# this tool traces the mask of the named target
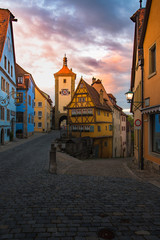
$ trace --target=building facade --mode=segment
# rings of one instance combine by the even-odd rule
[[[35,96],[34,113],[34,131],[37,132],[47,132],[51,131],[52,123],[52,100],[51,100],[49,95],[39,89],[36,84],[35,89]]]
[[[134,119],[134,123],[138,118],[141,122],[142,120],[141,110],[142,106],[142,75],[141,66],[142,52],[140,46],[139,48],[140,39],[142,31],[143,24],[145,12],[145,8],[140,8],[135,12],[131,18],[131,19],[135,24],[134,38],[133,53],[132,61],[131,80],[130,90],[134,93],[134,97],[131,104],[131,112],[133,113]],[[134,128],[134,159],[136,164],[140,167],[142,159],[142,154],[141,150],[142,142],[142,129],[138,129]]]
[[[160,16],[159,12],[160,10],[160,0],[147,0],[146,6],[146,10],[140,43],[140,46],[143,50],[144,67],[143,76],[143,106],[142,110],[143,120],[143,146],[144,168],[148,168],[156,171],[160,174],[160,93],[159,95],[160,83],[159,79],[160,71],[160,26],[159,28]]]
[[[121,132],[121,157],[126,157],[127,155],[127,147],[126,143],[127,135],[126,136],[127,132],[127,117],[125,113],[124,114],[122,110],[121,112],[121,122],[120,126]],[[129,128],[128,129],[129,131]]]
[[[0,144],[3,144],[11,140],[15,137],[16,129],[15,125],[16,119],[16,106],[15,102],[16,90],[16,86],[15,63],[15,55],[14,44],[13,31],[12,22],[16,20],[12,13],[9,10],[5,9],[0,9],[0,20],[1,24],[0,29]]]
[[[16,136],[20,138],[26,138],[34,134],[34,109],[35,89],[35,83],[33,78],[31,74],[27,72],[21,67],[17,64],[16,65],[16,69],[17,89],[17,98],[16,117]]]
[[[121,115],[122,109],[117,105],[116,98],[112,95],[114,94],[108,94],[105,89],[102,83],[102,80],[96,80],[94,77],[92,80],[92,84],[91,86],[95,88],[98,93],[100,94],[101,91],[103,91],[103,96],[105,100],[112,110],[112,119],[113,133],[112,156],[113,157],[121,157],[121,143],[120,145],[121,139]]]
[[[113,126],[112,125],[112,111],[103,96],[103,91],[100,92],[100,95],[95,89],[95,88],[86,83],[83,79],[81,79],[71,101],[67,107],[68,112],[68,116],[69,132],[75,137],[89,137],[93,139],[94,150],[93,148],[95,157],[108,158],[112,157],[112,135],[113,137],[112,130]]]
[[[63,66],[61,70],[54,74],[55,80],[55,129],[60,129],[61,125],[66,125],[67,117],[67,111],[65,107],[68,105],[72,98],[75,90],[75,83],[76,75],[77,74],[73,73],[72,69],[69,69],[67,65],[67,60],[66,55],[63,59]]]

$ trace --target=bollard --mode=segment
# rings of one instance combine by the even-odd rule
[[[52,144],[51,146],[50,157],[49,168],[49,172],[55,174],[56,174],[57,170],[56,157],[56,149]]]

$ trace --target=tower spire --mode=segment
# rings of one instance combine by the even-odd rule
[[[67,66],[67,58],[65,53],[63,60],[63,66]]]
[[[142,7],[142,0],[139,0],[140,4],[140,10]]]

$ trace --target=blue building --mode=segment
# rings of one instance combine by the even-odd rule
[[[20,138],[26,138],[34,134],[34,109],[35,89],[35,83],[33,78],[31,74],[27,72],[21,67],[17,64],[16,65],[16,69],[17,89],[17,98],[16,117],[16,136]]]
[[[14,45],[13,32],[12,23],[13,21],[17,21],[11,12],[7,9],[0,9],[0,145],[1,145],[13,139],[15,136],[16,106],[15,104],[16,88],[15,63],[15,54]]]

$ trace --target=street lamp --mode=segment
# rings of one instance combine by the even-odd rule
[[[133,93],[130,89],[129,91],[125,93],[126,99],[128,103],[132,103],[132,104],[135,108],[135,110],[139,109],[142,105],[142,101],[133,101],[134,93],[134,91]]]
[[[129,90],[129,91],[125,93],[126,98],[128,103],[131,103],[133,98],[134,93],[133,92]]]

